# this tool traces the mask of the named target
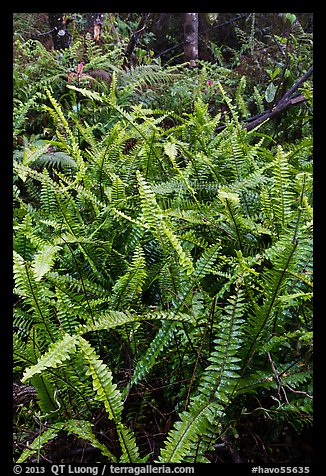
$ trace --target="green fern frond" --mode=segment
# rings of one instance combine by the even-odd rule
[[[132,431],[123,424],[118,424],[117,429],[120,443],[122,451],[122,454],[119,460],[120,463],[138,463],[144,461],[140,457],[139,450],[136,441],[135,437]]]
[[[210,365],[206,368],[199,385],[199,392],[206,395],[208,399],[216,398],[221,402],[226,403],[229,399],[236,381],[239,377],[238,371],[240,370],[239,363],[241,360],[238,354],[242,343],[242,331],[243,317],[245,310],[244,294],[241,288],[238,284],[235,294],[228,299],[229,303],[224,309],[219,323],[217,327],[217,336],[214,342],[214,349],[209,357]]]
[[[110,200],[113,206],[119,208],[124,202],[126,198],[125,191],[125,185],[119,176],[116,175],[112,177],[112,187],[110,195]]]
[[[67,434],[72,434],[78,437],[90,442],[93,447],[99,449],[104,456],[108,458],[108,460],[114,463],[117,463],[117,458],[109,451],[107,447],[98,441],[94,434],[92,430],[92,426],[90,422],[86,420],[76,420],[72,419],[74,420],[69,420],[64,422],[63,430],[67,432]]]
[[[86,361],[89,367],[85,373],[92,377],[94,391],[96,392],[96,398],[103,403],[109,417],[115,424],[121,446],[122,452],[121,462],[137,462],[139,458],[139,452],[132,432],[123,425],[121,420],[122,416],[123,404],[122,395],[117,389],[117,385],[112,383],[112,374],[108,367],[99,359],[94,350],[88,342],[82,338],[79,338],[79,345]]]
[[[218,257],[220,253],[221,244],[217,243],[210,246],[205,249],[198,260],[196,262],[195,269],[193,277],[198,281],[199,281],[209,273],[212,271],[212,268]]]
[[[96,398],[101,401],[104,405],[110,419],[117,423],[121,422],[121,416],[123,408],[123,404],[121,396],[116,385],[112,383],[112,374],[108,367],[101,361],[89,343],[81,337],[79,337],[79,346],[88,365],[87,375],[91,376],[94,390],[96,393]]]
[[[38,167],[41,166],[49,167],[50,166],[56,166],[61,169],[69,168],[74,170],[77,168],[77,164],[75,160],[69,155],[63,152],[56,152],[52,153],[43,154],[37,158],[33,160],[33,165]]]
[[[152,367],[156,364],[160,354],[162,353],[165,347],[167,347],[173,338],[174,330],[176,326],[176,322],[163,321],[162,325],[154,338],[146,352],[145,352],[137,363],[131,380],[129,385],[125,390],[125,396],[129,390],[130,390],[131,386],[142,380],[145,375],[151,371]]]
[[[166,439],[165,447],[161,451],[157,463],[179,463],[183,462],[185,457],[192,446],[194,442],[196,442],[201,435],[205,434],[209,425],[209,421],[213,418],[217,407],[221,412],[222,406],[217,406],[215,402],[202,403],[202,399],[198,398],[194,399],[188,411],[185,411],[179,415],[179,420],[174,424],[174,429],[170,431]]]
[[[14,137],[21,133],[25,130],[24,123],[26,121],[26,117],[31,108],[37,108],[37,105],[41,99],[45,98],[43,94],[39,92],[36,92],[24,103],[16,101],[13,111],[13,133]]]
[[[56,256],[61,247],[52,245],[47,245],[38,250],[39,251],[35,254],[32,266],[35,276],[35,281],[40,281],[46,273],[48,273],[52,268],[56,259]]]
[[[29,265],[19,254],[14,251],[14,263],[13,267],[16,286],[15,292],[21,296],[24,301],[30,305],[35,317],[35,321],[46,333],[50,342],[54,342],[57,333],[53,324],[50,318],[53,312],[46,297],[49,293],[48,289],[37,284],[39,283],[35,281],[35,277]]]
[[[163,68],[159,65],[153,64],[146,65],[140,64],[142,65],[131,66],[121,71],[119,75],[121,86],[119,87],[123,88],[127,86],[137,93],[139,94],[148,87],[166,88],[181,77],[181,73],[179,73],[177,67]]]
[[[56,299],[55,303],[56,307],[56,314],[59,321],[60,325],[64,331],[71,335],[73,335],[79,323],[77,319],[78,315],[85,313],[83,307],[80,303],[80,295],[76,293],[70,292],[63,290],[56,286],[55,291],[55,295]]]
[[[52,417],[60,408],[60,402],[58,405],[56,402],[56,389],[49,378],[44,374],[40,375],[36,373],[30,380],[32,386],[36,389],[37,395],[37,400],[41,411],[45,414],[52,414]]]
[[[41,186],[40,198],[41,204],[41,209],[45,212],[47,216],[52,216],[53,218],[56,214],[57,210],[57,205],[55,193],[52,186],[47,183],[42,183]],[[46,173],[45,170],[44,173]]]
[[[44,107],[49,113],[52,117],[55,123],[61,128],[57,130],[58,137],[61,137],[63,146],[67,143],[67,149],[68,153],[75,161],[77,165],[76,182],[80,181],[84,177],[85,173],[85,164],[78,142],[78,138],[74,134],[63,112],[61,107],[58,102],[47,88],[46,93],[52,105],[53,109],[49,107],[45,106]]]
[[[293,200],[293,192],[291,188],[290,169],[288,161],[288,153],[285,153],[279,145],[277,150],[272,171],[275,179],[275,184],[272,195],[272,200],[275,220],[279,230],[288,227],[291,216],[292,216],[291,211]]]
[[[108,99],[110,104],[117,104],[117,78],[116,73],[114,70],[112,73],[110,86],[109,89],[109,95]]]
[[[228,97],[221,83],[218,80],[217,84],[220,91],[225,102],[230,110],[234,125],[235,125],[237,130],[240,130],[241,127],[239,121],[239,117],[238,112],[236,106],[232,103],[232,99]]]
[[[45,369],[50,368],[56,368],[69,358],[72,353],[76,352],[76,345],[79,340],[77,336],[70,336],[69,334],[65,334],[62,339],[50,345],[49,350],[41,357],[37,363],[25,371],[22,380],[23,383],[28,380],[36,374],[42,373]]]
[[[35,438],[33,442],[29,446],[29,448],[25,449],[17,460],[17,463],[21,463],[25,462],[27,458],[40,451],[43,446],[48,442],[54,439],[57,435],[63,428],[65,424],[64,422],[59,422],[54,424],[48,429]]]
[[[195,320],[189,314],[178,312],[178,313],[171,311],[158,311],[146,312],[143,314],[139,314],[125,310],[124,312],[111,310],[109,311],[104,311],[98,315],[94,323],[90,322],[82,325],[78,328],[78,334],[84,334],[91,331],[98,331],[104,329],[111,329],[135,322],[139,322],[139,323],[152,320],[156,321],[172,321],[185,322],[195,324]]]
[[[291,236],[286,235],[273,246],[266,250],[266,256],[270,259],[273,266],[262,273],[261,277],[264,288],[263,301],[259,306],[255,307],[253,315],[248,318],[246,329],[248,333],[246,343],[249,348],[248,353],[251,353],[258,344],[262,337],[262,333],[266,334],[271,332],[271,325],[275,328],[278,317],[278,313],[280,304],[280,297],[287,290],[289,283],[287,277],[289,272],[295,265],[297,254],[298,242],[292,244]]]
[[[118,309],[124,307],[129,303],[131,303],[139,298],[147,276],[146,267],[146,263],[144,253],[141,247],[139,245],[135,251],[127,273],[122,276],[115,284],[112,290],[112,305]]]
[[[217,328],[217,337],[214,342],[215,348],[210,357],[210,365],[204,370],[198,390],[198,396],[192,399],[188,410],[182,413],[167,437],[165,446],[161,451],[158,462],[181,462],[195,442],[199,437],[210,433],[213,425],[219,426],[219,421],[223,414],[222,402],[225,406],[231,397],[239,376],[237,372],[240,368],[239,364],[241,360],[237,355],[241,346],[241,331],[242,317],[245,309],[244,304],[244,296],[239,283],[235,295],[229,300],[230,304],[226,307],[222,318]]]
[[[164,233],[169,240],[172,245],[174,249],[177,253],[180,265],[182,270],[186,272],[188,276],[194,273],[194,268],[192,260],[190,254],[186,251],[184,251],[182,247],[179,239],[167,225],[167,224],[161,221],[161,227]]]
[[[242,76],[240,79],[235,95],[235,100],[239,109],[241,112],[243,117],[246,118],[250,116],[250,112],[249,111],[246,103],[244,99],[244,94],[246,86],[246,77]]]
[[[139,193],[141,201],[142,213],[143,213],[142,220],[153,230],[157,230],[159,227],[161,222],[160,217],[161,210],[158,204],[154,193],[150,186],[145,179],[144,179],[139,171],[136,173],[139,186]]]

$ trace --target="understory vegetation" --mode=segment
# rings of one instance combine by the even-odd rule
[[[208,45],[215,60],[199,59],[196,69],[172,58],[163,63],[148,47],[153,37],[144,35],[136,50],[134,64],[126,66],[124,52],[134,23],[118,14],[106,14],[101,43],[75,30],[69,50],[47,50],[39,39],[26,39],[22,31],[27,28],[20,13],[15,20],[14,57],[13,262],[15,302],[13,316],[14,382],[36,394],[14,407],[14,462],[56,461],[131,463],[210,463],[241,462],[302,464],[311,462],[310,436],[312,429],[312,294],[312,234],[313,212],[312,187],[312,76],[297,86],[292,105],[278,115],[249,128],[250,120],[272,109],[311,66],[311,38],[294,14],[282,14],[283,30],[259,37],[261,14],[251,14],[246,30],[237,29],[238,46]]]

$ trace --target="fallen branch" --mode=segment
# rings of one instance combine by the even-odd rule
[[[139,38],[144,31],[146,24],[151,16],[151,13],[144,13],[141,18],[136,30],[134,31],[133,32],[125,52],[125,56],[129,61],[131,57],[135,47],[139,42]]]
[[[285,93],[279,101],[273,108],[253,117],[246,119],[243,127],[247,129],[248,131],[252,130],[265,121],[273,118],[292,105],[298,104],[305,101],[307,99],[301,94],[292,96],[300,86],[310,77],[313,72],[313,66],[311,66],[307,72]],[[219,127],[215,130],[219,132],[227,126],[224,125]]]

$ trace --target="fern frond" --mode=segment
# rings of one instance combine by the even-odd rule
[[[133,256],[132,261],[126,274],[121,277],[115,284],[112,290],[112,305],[117,309],[123,307],[139,298],[147,276],[146,267],[146,263],[144,253],[141,247],[137,246]]]
[[[28,263],[24,261],[20,255],[14,251],[14,264],[13,268],[16,287],[16,292],[21,295],[25,302],[31,305],[32,311],[35,315],[35,319],[38,324],[46,333],[50,341],[54,342],[57,332],[52,323],[50,317],[52,314],[52,310],[46,297],[48,293],[47,289],[41,286],[35,281],[35,277]]]
[[[77,293],[69,292],[66,290],[62,290],[56,285],[55,291],[55,295],[56,299],[55,303],[56,307],[56,314],[59,321],[60,325],[64,331],[71,335],[73,335],[79,323],[77,319],[78,315],[85,313],[83,307],[80,303],[80,297]]]
[[[165,446],[161,451],[158,462],[181,462],[191,448],[195,447],[194,443],[201,436],[208,434],[212,431],[212,425],[215,425],[215,432],[219,426],[219,422],[223,414],[223,405],[227,404],[232,395],[233,390],[239,377],[238,372],[240,359],[237,354],[241,345],[241,326],[243,322],[241,318],[244,312],[244,297],[239,282],[235,294],[230,300],[230,304],[226,307],[222,318],[217,328],[217,337],[214,342],[215,348],[209,359],[211,363],[204,371],[198,390],[198,396],[192,398],[188,411],[184,411],[167,437]]]
[[[44,95],[39,92],[35,92],[24,104],[20,101],[15,103],[13,111],[13,133],[14,137],[16,136],[25,130],[24,123],[26,121],[26,117],[28,113],[32,107],[37,107],[37,103],[42,99]]]
[[[79,340],[79,345],[86,361],[89,367],[86,372],[92,377],[93,387],[96,394],[96,398],[101,401],[104,405],[110,419],[117,423],[121,422],[121,417],[123,406],[122,398],[117,388],[116,384],[113,384],[112,379],[112,374],[108,367],[101,361],[89,343],[84,339],[80,337]]]
[[[143,462],[140,456],[138,447],[136,441],[135,437],[132,431],[123,424],[118,424],[117,429],[119,437],[120,444],[122,449],[122,454],[119,460],[120,463],[136,463]]]
[[[47,182],[48,183],[42,183],[41,186],[40,198],[41,204],[41,209],[45,212],[47,216],[51,216],[53,217],[56,215],[57,211],[57,204],[55,194],[55,192],[52,186]]]
[[[203,252],[200,257],[196,262],[193,278],[199,281],[209,273],[212,271],[212,268],[218,257],[220,253],[221,244],[217,243],[206,248]]]
[[[76,182],[78,182],[84,177],[85,173],[85,163],[81,151],[79,147],[78,140],[75,136],[63,112],[61,107],[57,101],[53,96],[47,88],[46,93],[54,109],[46,106],[43,107],[47,110],[54,120],[59,126],[62,130],[57,130],[58,135],[62,135],[62,145],[67,144],[67,150],[69,155],[71,154],[77,165]],[[66,139],[66,138],[68,139],[68,144]]]
[[[186,251],[184,251],[178,238],[173,232],[166,224],[167,223],[162,222],[161,227],[164,233],[167,237],[177,253],[180,265],[182,270],[186,272],[188,276],[194,273],[194,268],[192,260],[190,254]]]
[[[48,442],[54,439],[57,435],[63,428],[65,424],[64,422],[59,422],[54,424],[48,429],[35,438],[33,442],[29,446],[29,448],[25,449],[17,460],[16,463],[21,463],[25,462],[27,458],[40,451],[41,448]]]
[[[121,420],[122,416],[123,404],[122,395],[117,389],[117,385],[112,383],[112,374],[108,367],[99,359],[91,345],[84,339],[80,337],[79,344],[82,352],[89,367],[86,373],[92,377],[93,387],[96,394],[96,398],[103,403],[110,419],[113,420],[117,430],[122,451],[121,461],[126,462],[136,462],[139,457],[138,449],[132,432],[123,425]]]
[[[288,161],[288,153],[285,153],[279,145],[274,162],[273,173],[275,180],[275,184],[272,195],[272,200],[275,220],[279,230],[288,227],[291,216],[292,216],[291,211],[293,200],[293,193],[291,189],[290,168]]]
[[[152,230],[157,230],[161,223],[160,216],[161,210],[158,204],[154,193],[150,186],[145,179],[144,179],[139,171],[136,173],[139,186],[139,192],[141,201],[141,205],[143,214],[142,219]]]
[[[164,241],[159,229],[161,229],[177,253],[180,264],[183,270],[185,270],[187,274],[191,274],[193,271],[193,264],[191,258],[188,253],[183,250],[179,238],[176,236],[167,222],[162,220],[162,212],[156,200],[154,192],[144,179],[139,171],[137,171],[137,177],[139,185],[139,190],[143,214],[142,220],[148,225],[155,235],[159,238],[161,242]]]
[[[65,334],[62,339],[50,345],[49,350],[41,357],[37,363],[25,371],[22,380],[23,383],[28,380],[36,374],[42,373],[45,369],[50,368],[56,368],[69,358],[71,354],[76,351],[76,346],[80,339],[76,336],[70,336],[69,334]]]
[[[164,145],[164,151],[171,161],[172,164],[174,169],[184,183],[187,190],[188,189],[196,203],[197,201],[194,190],[187,179],[184,175],[177,163],[176,158],[178,150],[178,143],[174,141],[172,142],[166,142]]]
[[[98,441],[94,434],[92,430],[92,426],[90,422],[86,420],[76,420],[68,420],[64,422],[63,430],[67,432],[67,434],[72,434],[78,437],[90,442],[93,447],[99,449],[103,455],[109,459],[109,461],[116,463],[118,459],[109,451],[107,447]]]
[[[38,250],[39,251],[35,254],[32,266],[35,276],[35,281],[40,281],[46,273],[48,273],[52,268],[56,259],[56,256],[61,247],[52,245],[47,245]]]
[[[214,341],[214,350],[209,357],[210,365],[206,368],[199,385],[199,392],[206,395],[208,399],[216,398],[221,402],[226,403],[229,399],[235,385],[236,379],[240,377],[237,372],[240,368],[239,363],[241,360],[238,355],[242,342],[242,327],[243,321],[242,317],[245,311],[244,294],[239,284],[238,285],[235,294],[228,299],[229,303],[224,310],[220,321],[217,327],[217,337]]]
[[[137,363],[134,371],[133,376],[128,386],[125,390],[125,396],[131,387],[133,385],[140,381],[152,368],[157,362],[157,360],[164,349],[170,343],[173,338],[174,330],[176,326],[175,322],[163,322],[161,327],[154,338],[146,352],[142,355],[140,359]]]
[[[251,353],[262,337],[262,332],[271,332],[271,324],[275,328],[278,316],[280,301],[280,297],[290,284],[287,278],[289,272],[295,264],[297,254],[298,242],[292,244],[291,236],[285,235],[274,246],[266,250],[266,255],[271,261],[273,266],[262,273],[261,277],[264,288],[263,301],[259,306],[255,307],[253,314],[248,317],[246,329],[248,333],[246,343],[249,348],[247,356]]]
[[[125,185],[119,176],[115,175],[116,176],[113,176],[111,193],[110,194],[110,200],[113,206],[117,208],[121,207],[124,202],[126,198],[125,191]]]
[[[193,400],[188,412],[185,411],[179,415],[179,420],[174,424],[174,429],[170,431],[167,437],[165,446],[161,451],[157,463],[179,463],[183,462],[186,455],[191,448],[193,443],[198,440],[199,436],[205,433],[210,421],[214,415],[216,406],[215,402],[211,402],[203,404],[201,399],[198,398]]]
[[[178,313],[171,311],[160,311],[146,312],[143,314],[137,314],[133,312],[125,311],[124,312],[111,310],[109,311],[104,311],[98,315],[94,323],[90,322],[82,325],[78,328],[78,334],[84,334],[91,331],[98,331],[104,329],[111,329],[135,322],[141,322],[153,320],[164,321],[172,321],[185,322],[195,324],[195,320],[189,314],[183,313]]]
[[[69,155],[65,153],[61,152],[56,152],[52,153],[43,154],[32,161],[34,166],[43,166],[47,167],[52,166],[56,166],[61,169],[67,168],[75,170],[77,168],[77,164],[75,160]]]
[[[31,384],[36,390],[37,394],[37,398],[38,404],[41,410],[45,414],[52,414],[52,416],[58,411],[60,407],[60,402],[58,405],[55,397],[56,395],[56,389],[49,378],[45,375],[35,374],[30,380]]]
[[[240,79],[235,95],[235,100],[239,109],[241,112],[243,117],[246,118],[250,116],[250,111],[249,113],[248,108],[244,99],[244,94],[246,86],[246,77],[242,76]]]

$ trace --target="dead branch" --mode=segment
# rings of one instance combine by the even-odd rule
[[[133,33],[127,46],[125,53],[126,57],[129,61],[131,57],[135,47],[138,43],[139,42],[139,38],[144,31],[146,24],[151,16],[151,13],[143,13],[136,30]]]
[[[273,108],[253,117],[246,119],[243,126],[248,131],[252,130],[262,123],[277,116],[286,109],[292,105],[298,104],[305,101],[305,97],[301,94],[293,95],[302,84],[310,77],[313,72],[313,66],[311,66],[307,72],[285,93],[279,101]],[[216,129],[218,133],[227,126],[223,125],[224,126],[220,126]]]

